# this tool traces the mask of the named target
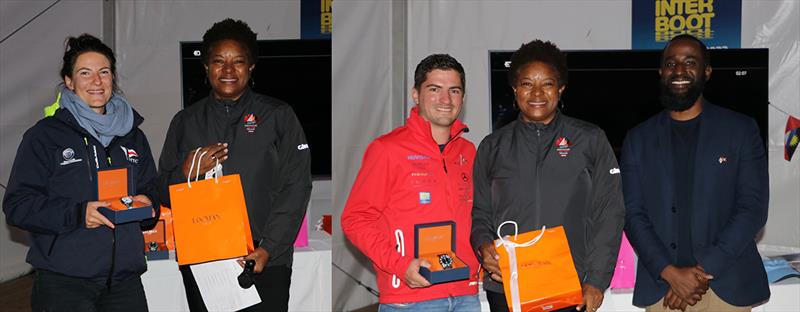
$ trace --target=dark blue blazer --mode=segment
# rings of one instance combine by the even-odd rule
[[[756,246],[755,236],[767,221],[769,192],[768,169],[765,150],[756,122],[747,116],[704,102],[698,133],[692,202],[693,206],[691,224],[693,251],[698,264],[714,277],[709,287],[729,304],[740,306],[752,305],[767,300],[770,294],[766,274]],[[660,273],[667,265],[675,263],[677,238],[676,223],[684,221],[676,218],[673,191],[674,185],[670,118],[667,111],[663,111],[629,131],[624,141],[621,159],[621,167],[626,210],[625,233],[638,255],[638,264],[633,304],[640,307],[654,304],[664,296],[670,286],[660,278]]]

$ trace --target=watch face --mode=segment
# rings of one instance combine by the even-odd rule
[[[452,258],[447,254],[440,254],[439,256],[438,254],[439,262],[443,269],[452,269]]]
[[[154,241],[150,241],[148,244],[149,251],[153,252],[158,251],[158,243]]]
[[[123,204],[129,209],[134,208],[132,207],[133,201],[133,200],[131,197],[128,196],[120,198],[121,203]]]

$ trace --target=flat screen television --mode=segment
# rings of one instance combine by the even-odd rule
[[[288,103],[294,110],[303,128],[311,149],[311,172],[314,180],[329,180],[331,175],[331,56],[331,40],[259,40],[259,55],[252,77],[255,82],[254,91],[280,99]],[[184,108],[209,95],[210,89],[206,81],[206,75],[201,59],[201,42],[181,42],[182,103]]]
[[[562,97],[564,105],[563,112],[567,115],[596,124],[604,130],[615,152],[619,155],[627,131],[662,110],[659,101],[659,84],[660,50],[602,50],[598,51],[566,51],[569,74],[567,86]],[[760,127],[762,139],[766,144],[768,120],[768,49],[711,49],[710,56],[713,71],[703,94],[710,102],[739,112],[754,118]],[[513,51],[490,51],[490,69],[492,129],[496,130],[517,118],[519,111],[516,107],[513,92],[507,80],[508,65]]]

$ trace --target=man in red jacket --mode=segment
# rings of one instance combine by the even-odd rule
[[[415,70],[415,82],[412,97],[416,104],[404,126],[399,127],[372,142],[365,153],[360,171],[355,181],[341,218],[342,229],[349,240],[373,262],[380,294],[380,311],[393,311],[401,309],[440,311],[480,311],[477,283],[478,262],[471,250],[469,239],[471,226],[472,192],[472,171],[475,146],[461,135],[469,129],[457,119],[463,105],[465,81],[463,66],[449,55],[435,54],[424,58]],[[455,225],[454,252],[469,268],[468,279],[432,284],[419,273],[420,267],[432,268],[438,266],[448,270],[448,257],[440,256],[437,264],[415,257],[415,225],[452,221]]]

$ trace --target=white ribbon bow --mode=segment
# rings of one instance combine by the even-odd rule
[[[503,226],[507,224],[514,224],[514,240],[517,240],[518,230],[518,226],[516,222],[512,221],[504,221],[497,229],[498,240],[495,241],[495,247],[504,246],[509,258],[509,265],[511,273],[507,282],[510,282],[510,287],[512,306],[512,311],[517,312],[521,311],[521,307],[518,280],[518,272],[515,248],[522,247],[528,247],[533,245],[541,239],[545,232],[546,226],[542,226],[540,234],[529,241],[521,244],[506,240],[507,236],[503,237],[500,233]]]

